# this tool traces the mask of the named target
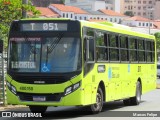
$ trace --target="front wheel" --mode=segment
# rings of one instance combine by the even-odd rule
[[[44,114],[46,112],[47,108],[47,106],[29,106],[30,111],[33,113],[40,113]]]
[[[99,87],[97,92],[96,99],[96,103],[90,106],[90,109],[93,114],[95,114],[101,112],[103,107],[103,92],[101,88]]]

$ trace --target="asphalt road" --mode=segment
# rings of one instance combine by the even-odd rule
[[[160,93],[160,89],[156,89],[152,91],[143,95],[141,104],[137,106],[124,106],[122,101],[111,102],[107,103],[104,104],[103,110],[101,113],[92,115],[86,112],[83,108],[71,107],[50,107],[48,108],[46,113],[44,116],[44,117],[52,119],[73,119],[78,120],[87,119],[95,120],[107,120],[105,119],[114,120],[116,119],[121,120],[127,120],[131,119],[133,120],[133,116],[135,120],[152,120],[154,117],[154,120],[159,119],[160,119]],[[7,112],[12,111],[13,114],[13,112],[24,113],[30,113],[28,108],[20,108],[16,109],[13,109],[7,110]],[[2,117],[4,118],[0,118],[0,120],[2,119],[3,120],[16,119],[18,118],[8,117]],[[29,118],[32,119],[36,119],[34,118]],[[159,79],[158,82],[160,81]],[[158,115],[159,117],[157,117]]]

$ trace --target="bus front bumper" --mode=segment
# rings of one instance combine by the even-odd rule
[[[28,100],[22,100],[23,97],[21,97],[18,95],[16,95],[7,88],[7,102],[8,104],[19,105],[33,105],[48,106],[76,106],[83,105],[83,98],[82,96],[83,92],[80,88],[70,94],[66,95],[67,96],[62,96],[59,101],[53,101],[55,100],[51,101],[53,100],[49,101],[45,101],[45,100],[44,98],[42,102],[41,99],[41,98],[37,96],[36,96],[38,99],[36,100],[38,101],[34,100],[34,96],[31,97],[33,98],[27,98],[31,100],[27,101]],[[21,96],[23,96],[26,94],[24,93],[25,94]],[[38,95],[41,96],[43,95]],[[26,96],[29,97],[31,96]]]

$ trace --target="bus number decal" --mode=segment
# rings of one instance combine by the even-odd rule
[[[44,23],[43,26],[43,30],[47,30],[45,31],[50,30],[58,30],[58,26],[57,23]]]
[[[22,86],[21,85],[20,90],[25,91],[33,91],[33,87],[28,87]]]

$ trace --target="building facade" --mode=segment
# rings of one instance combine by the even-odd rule
[[[78,7],[85,10],[91,10],[96,11],[100,9],[105,9],[105,0],[65,0],[64,4],[66,5]]]
[[[60,17],[73,19],[76,20],[105,20],[111,22],[118,23],[119,25],[124,18],[128,18],[128,16],[126,16],[117,12],[116,12],[112,10],[101,9],[97,11],[89,10],[84,10],[74,6],[65,5],[61,4],[51,4],[49,7],[50,9],[60,15]]]

